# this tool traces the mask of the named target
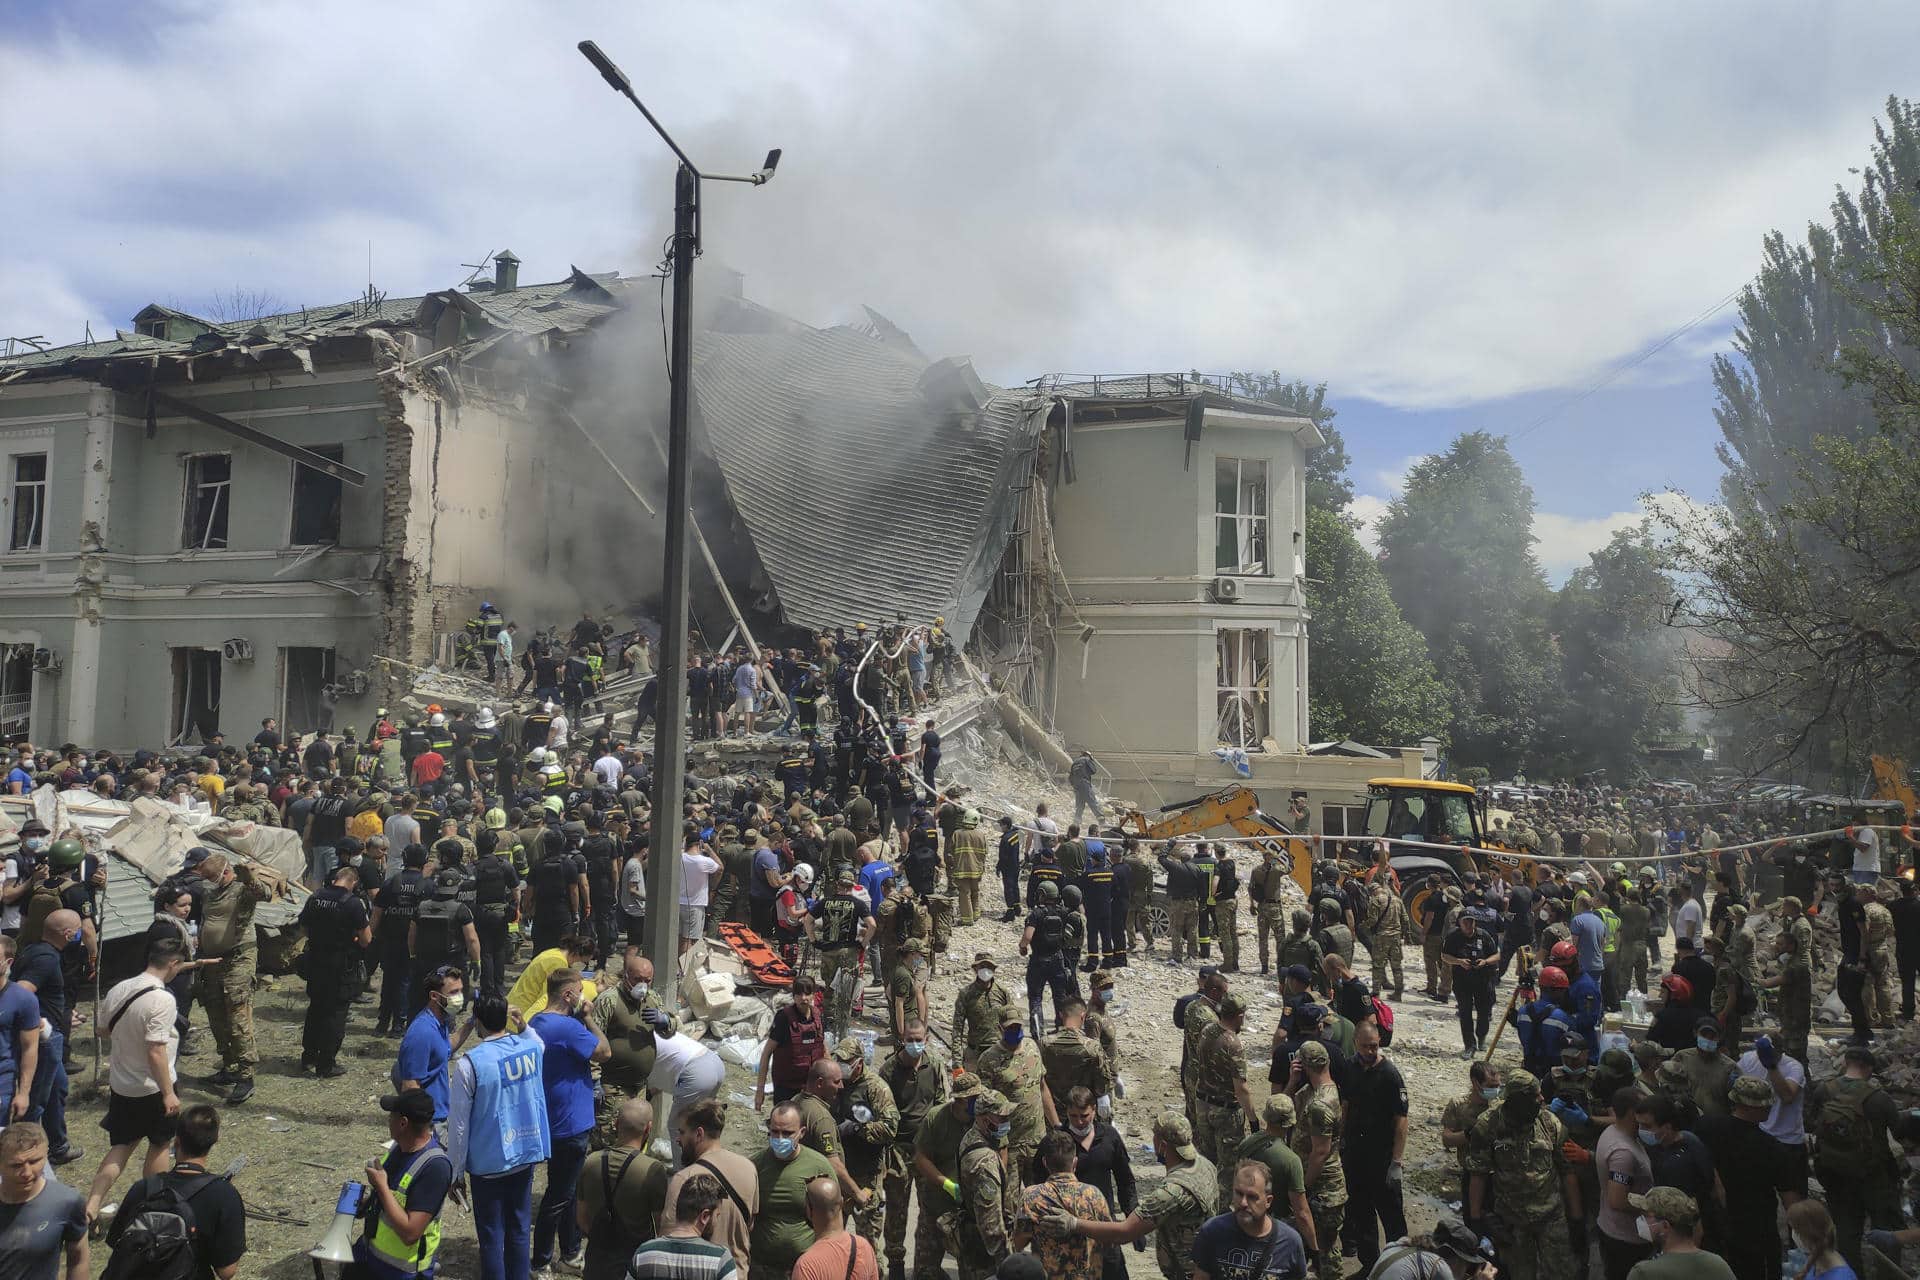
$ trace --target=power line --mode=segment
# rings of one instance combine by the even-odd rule
[[[1587,399],[1628,372],[1642,364],[1692,330],[1713,317],[1739,297],[1746,287],[1742,285],[1662,339],[1629,360],[1617,366],[1580,392],[1547,410],[1509,438],[1509,442],[1516,442],[1568,409]]]

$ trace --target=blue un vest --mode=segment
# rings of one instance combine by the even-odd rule
[[[543,1044],[532,1034],[523,1033],[483,1042],[466,1055],[475,1075],[475,1092],[468,1135],[468,1169],[476,1175],[496,1175],[549,1158],[548,1120],[542,1078]]]

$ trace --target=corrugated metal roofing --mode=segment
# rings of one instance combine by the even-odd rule
[[[815,628],[891,618],[893,608],[920,622],[942,614],[963,638],[1004,546],[1018,442],[1025,440],[1027,394],[990,389],[990,400],[967,420],[929,407],[915,385],[930,362],[851,328],[769,333],[702,332],[696,344],[693,393],[700,427],[788,623]]]
[[[153,895],[158,886],[139,869],[117,855],[111,854],[107,888],[99,903],[100,918],[98,924],[102,942],[109,942],[146,933],[155,915]],[[295,885],[287,898],[258,904],[254,917],[257,928],[278,929],[297,920],[306,895],[304,888]]]

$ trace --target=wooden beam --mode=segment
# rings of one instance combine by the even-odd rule
[[[154,402],[196,421],[287,457],[301,464],[357,487],[364,486],[368,477],[363,473],[303,447],[289,443],[258,429],[211,411],[155,388],[150,393]]]

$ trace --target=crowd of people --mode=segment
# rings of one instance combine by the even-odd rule
[[[827,634],[759,662],[699,655],[688,688],[696,735],[775,728],[789,736],[770,777],[697,778],[671,831],[683,876],[672,919],[683,948],[738,923],[761,935],[793,973],[758,1062],[750,1117],[719,1098],[727,1072],[639,949],[654,833],[649,753],[609,718],[583,723],[613,638],[589,617],[559,657],[545,640],[521,655],[534,701],[442,710],[291,744],[270,720],[242,747],[211,738],[195,755],[21,750],[5,785],[143,796],[297,832],[307,858],[301,1075],[331,1080],[355,1009],[394,1047],[384,1112],[392,1147],[367,1167],[357,1275],[433,1275],[449,1202],[472,1214],[481,1276],[804,1277],[934,1280],[950,1256],[962,1276],[1117,1277],[1148,1240],[1172,1280],[1367,1275],[1393,1280],[1535,1275],[1592,1261],[1606,1280],[1783,1275],[1782,1211],[1792,1226],[1798,1274],[1825,1280],[1908,1241],[1891,1142],[1920,1132],[1875,1077],[1874,1035],[1911,1013],[1920,919],[1913,881],[1879,876],[1898,855],[1857,830],[1833,845],[1791,839],[1739,804],[1682,808],[1669,793],[1566,788],[1516,808],[1495,837],[1540,862],[1489,862],[1485,874],[1400,884],[1389,851],[1324,843],[1304,895],[1282,849],[1194,839],[1155,846],[1102,824],[1089,755],[1074,763],[1075,821],[988,815],[943,775],[933,703],[953,659],[938,626]],[[27,822],[0,881],[0,1097],[12,1100],[0,1146],[0,1255],[24,1259],[19,1275],[87,1275],[89,1240],[103,1237],[121,1274],[160,1274],[183,1218],[198,1274],[231,1276],[245,1250],[244,1213],[208,1165],[221,1111],[180,1101],[177,1060],[210,1042],[229,1108],[254,1095],[255,910],[282,887],[253,861],[198,847],[157,891],[140,969],[108,988],[91,1012],[107,1045],[105,1151],[84,1193],[54,1179],[83,1155],[65,1127],[79,999],[102,960],[96,923],[107,870],[78,837]],[[1392,1050],[1395,1005],[1408,999],[1402,950],[1418,940],[1428,998],[1454,1005],[1468,1078],[1439,1119],[1457,1213],[1410,1237],[1402,1181],[1410,1105]],[[1199,970],[1170,1013],[1181,1042],[1180,1097],[1146,1101],[1159,1182],[1139,1185],[1113,1108],[1122,1091],[1117,984],[1145,959]],[[1809,1035],[1828,919],[1838,919],[1836,984],[1855,1034],[1833,1075],[1812,1079]],[[488,610],[475,649],[510,681],[515,629]],[[929,998],[932,965],[972,957],[950,1011]],[[1240,990],[1243,888],[1263,990]],[[1271,1046],[1265,1090],[1249,1077],[1249,1041]],[[1016,944],[986,925],[993,877]],[[614,646],[620,669],[646,670],[646,644]],[[110,1219],[104,1208],[138,1155],[141,1174]]]

